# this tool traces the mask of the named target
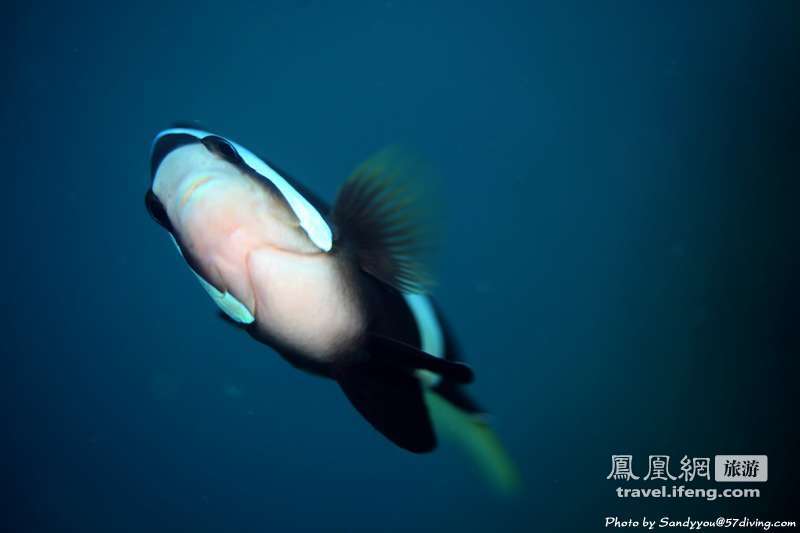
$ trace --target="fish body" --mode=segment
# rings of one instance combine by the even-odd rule
[[[184,257],[190,257],[198,275],[207,283],[234,298],[246,312],[229,315],[235,320],[252,326],[254,332],[314,361],[332,363],[337,355],[353,352],[358,340],[365,332],[366,314],[353,269],[341,254],[329,253],[319,248],[308,236],[279,190],[268,182],[221,158],[200,143],[177,147],[163,159],[153,182],[152,193],[163,205]]]
[[[516,484],[513,469],[463,386],[473,380],[472,370],[461,361],[453,338],[427,291],[430,279],[420,256],[426,230],[395,164],[383,153],[371,159],[346,180],[332,208],[274,166],[233,141],[197,128],[174,127],[157,134],[151,151],[151,184],[145,198],[148,211],[170,234],[182,256],[227,320],[275,350],[296,367],[335,380],[358,411],[377,429],[397,445],[416,453],[431,451],[437,444],[430,412],[455,421],[460,428],[471,427],[473,444],[483,439],[491,446],[480,446],[479,454],[494,456],[494,472],[505,469],[501,486]]]

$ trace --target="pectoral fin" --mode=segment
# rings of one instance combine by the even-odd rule
[[[339,233],[337,239],[339,243],[353,251],[362,269],[382,281],[405,293],[425,293],[434,282],[425,262],[433,247],[434,231],[430,173],[412,159],[395,149],[388,149],[377,154],[359,167],[341,187],[332,211],[331,217]]]

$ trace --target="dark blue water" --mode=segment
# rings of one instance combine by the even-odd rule
[[[4,9],[2,117],[5,259],[0,266],[4,287],[2,479],[6,488],[2,518],[8,531],[287,531],[594,531],[606,515],[741,516],[797,519],[797,384],[798,328],[797,235],[800,11],[794,2],[516,2],[229,2],[20,3]],[[363,422],[334,384],[299,373],[270,350],[223,324],[164,233],[145,213],[149,141],[175,120],[194,120],[264,155],[329,200],[354,166],[385,145],[402,142],[426,154],[442,175],[445,228],[435,293],[478,376],[473,388],[523,474],[526,491],[511,500],[496,496],[455,448],[445,442],[435,454],[417,457],[395,448]],[[719,453],[769,453],[770,479],[758,501],[627,501],[616,499],[608,474],[613,453],[713,456]]]

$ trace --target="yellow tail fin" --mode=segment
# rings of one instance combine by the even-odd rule
[[[459,409],[433,392],[426,390],[425,397],[437,433],[447,435],[458,443],[476,463],[484,475],[496,490],[504,494],[513,494],[521,490],[521,479],[518,471],[500,442],[486,422],[479,417]]]

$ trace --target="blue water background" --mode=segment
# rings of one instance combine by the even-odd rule
[[[341,531],[594,531],[606,515],[743,515],[774,519],[796,507],[797,470],[788,467],[797,451],[796,413],[797,299],[798,27],[798,4],[791,2],[229,2],[19,3],[6,8],[2,38],[5,73],[1,111],[6,257],[0,266],[5,310],[2,473],[8,489],[3,516],[9,531],[240,531],[244,532]],[[144,211],[149,143],[155,133],[176,120],[194,120],[263,154],[329,200],[354,166],[385,145],[402,142],[423,152],[442,175],[444,234],[435,293],[478,376],[473,389],[523,473],[527,490],[510,502],[493,494],[454,446],[444,443],[434,455],[414,456],[391,446],[360,419],[334,384],[299,373],[269,350],[223,324],[165,235]],[[641,471],[649,453],[706,456],[721,453],[768,453],[774,467],[766,495],[754,502],[627,502],[614,497],[615,482],[605,480],[613,453],[633,453]]]

